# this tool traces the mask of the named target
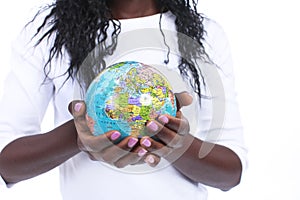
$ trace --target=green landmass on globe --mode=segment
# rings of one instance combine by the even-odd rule
[[[87,91],[85,100],[87,107],[87,120],[89,128],[94,135],[99,135],[111,130],[116,130],[120,132],[123,138],[130,135],[137,137],[141,137],[145,135],[145,125],[147,121],[155,119],[162,114],[168,114],[175,117],[177,110],[175,96],[170,85],[170,84],[164,75],[154,67],[133,61],[128,61],[115,64],[107,68],[96,77],[90,85]]]

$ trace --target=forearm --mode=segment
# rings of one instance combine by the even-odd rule
[[[199,182],[226,191],[239,184],[241,176],[242,168],[240,160],[236,154],[232,151],[224,146],[211,144],[207,143],[206,144],[202,141],[192,136],[188,136],[187,142],[191,145],[186,149],[182,150],[184,147],[174,152],[172,157],[177,156],[178,158],[178,152],[182,151],[181,152],[181,156],[173,162],[173,166],[183,174],[195,182]],[[204,144],[207,148],[202,148]]]
[[[0,155],[0,173],[2,177],[8,183],[16,183],[20,181],[34,177],[50,170],[54,168],[67,160],[78,153],[79,151],[77,144],[77,135],[73,120],[72,120],[59,127],[47,133],[19,138],[6,146],[3,150]]]

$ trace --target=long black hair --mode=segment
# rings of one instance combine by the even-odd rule
[[[109,0],[56,0],[56,2],[46,7],[51,10],[37,30],[36,36],[41,33],[44,27],[49,27],[45,33],[38,39],[37,45],[41,43],[42,41],[55,35],[54,42],[50,49],[48,60],[44,68],[47,77],[51,69],[51,60],[62,54],[63,50],[66,49],[70,57],[69,65],[67,70],[68,78],[74,78],[87,55],[100,43],[105,41],[110,37],[114,42],[121,31],[121,26],[118,20],[113,19],[111,11],[109,7]],[[163,12],[170,11],[175,17],[175,23],[178,34],[183,34],[191,38],[194,42],[189,42],[178,36],[178,46],[181,56],[178,68],[183,78],[189,81],[191,86],[201,100],[201,84],[205,83],[201,74],[201,71],[198,65],[192,61],[194,57],[201,58],[209,60],[203,45],[205,31],[203,25],[203,16],[197,12],[197,0],[156,0],[157,5],[161,12],[161,17]],[[115,48],[114,43],[105,48],[105,53],[103,55],[112,54]],[[114,29],[111,35],[108,35],[107,30],[111,23]],[[105,68],[105,61],[101,59],[101,70]],[[165,61],[168,62],[168,57]]]

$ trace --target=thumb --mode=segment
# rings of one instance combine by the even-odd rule
[[[85,115],[86,111],[86,109],[85,102],[81,100],[75,100],[70,103],[69,102],[68,108],[69,112],[75,117],[76,117],[80,116]]]
[[[73,115],[74,121],[78,134],[79,135],[90,135],[90,130],[87,124],[86,113],[86,106],[84,101],[78,100],[74,100],[76,101],[72,101],[69,105],[69,110],[72,115]]]
[[[193,99],[192,95],[191,95],[186,91],[182,91],[184,92],[176,93],[175,92],[177,106],[177,110],[180,110],[181,108],[181,107],[190,105],[191,103],[192,105]]]

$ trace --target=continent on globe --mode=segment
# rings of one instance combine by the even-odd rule
[[[145,64],[133,61],[127,61],[112,65],[101,72],[93,81],[90,85],[87,91],[85,100],[87,107],[87,119],[89,128],[94,135],[98,135],[103,134],[111,130],[116,130],[120,132],[123,138],[130,135],[137,137],[141,137],[145,135],[145,126],[147,121],[155,119],[160,115],[167,114],[175,116],[177,110],[175,96],[167,79],[160,71],[153,67]]]

